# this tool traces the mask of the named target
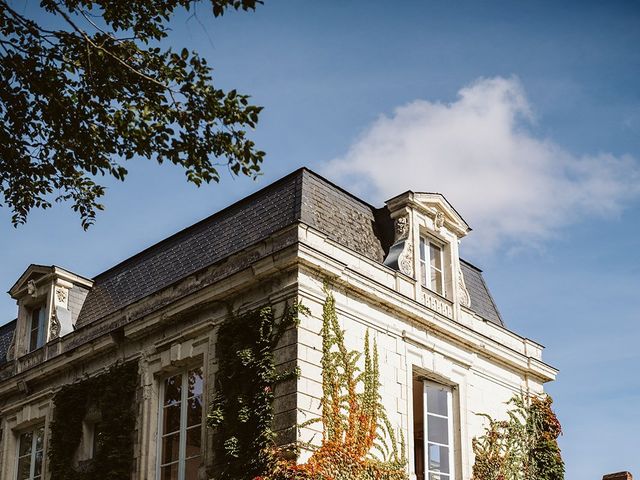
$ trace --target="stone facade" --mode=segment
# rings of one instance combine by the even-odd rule
[[[296,330],[287,333],[275,353],[279,364],[300,367],[300,378],[279,386],[275,396],[275,429],[290,432],[280,440],[317,442],[322,434],[312,425],[296,433],[288,428],[319,415],[321,391],[321,320],[324,282],[328,280],[335,294],[337,310],[349,349],[361,349],[366,331],[379,345],[382,399],[392,424],[406,438],[409,449],[409,474],[422,479],[421,462],[414,454],[424,420],[417,419],[424,381],[442,385],[450,394],[448,451],[450,455],[444,479],[470,479],[472,462],[471,439],[482,431],[483,422],[477,411],[500,417],[506,410],[505,402],[516,392],[542,393],[544,383],[553,380],[557,372],[542,361],[542,346],[506,329],[478,269],[459,259],[458,244],[470,229],[442,195],[408,192],[388,201],[385,207],[376,209],[307,170],[303,168],[223,211],[163,241],[91,280],[59,268],[31,265],[9,292],[18,302],[18,319],[0,329],[0,407],[2,433],[0,449],[0,479],[17,479],[17,455],[22,433],[44,424],[44,478],[48,478],[46,448],[53,411],[52,400],[60,386],[103,372],[116,362],[137,360],[140,377],[134,479],[158,479],[161,382],[174,374],[201,365],[204,379],[203,416],[214,392],[216,328],[230,311],[240,312],[270,304],[279,309],[297,299],[311,310]],[[421,273],[426,267],[421,249],[427,239],[437,243],[441,269],[428,272],[442,284],[434,290],[422,284]],[[203,428],[201,465],[186,480],[210,478],[211,432]],[[42,307],[44,337],[34,336],[34,317]]]

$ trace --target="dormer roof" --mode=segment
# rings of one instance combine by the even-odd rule
[[[62,268],[55,265],[47,266],[35,264],[31,264],[8,291],[11,297],[15,299],[21,296],[27,290],[29,281],[32,280],[37,283],[47,278],[53,278],[65,280],[71,283],[81,285],[88,288],[92,287],[93,281]]]
[[[447,199],[441,193],[407,191],[390,199],[385,202],[391,213],[395,212],[405,207],[411,207],[431,217],[434,217],[439,214],[443,216],[442,220],[445,226],[460,238],[464,236],[472,230],[464,219]]]

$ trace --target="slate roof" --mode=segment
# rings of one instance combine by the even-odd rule
[[[335,241],[381,264],[393,240],[393,225],[386,207],[377,209],[307,169],[301,168],[257,192],[150,247],[95,277],[93,288],[89,291],[77,321],[78,327],[94,322],[225,258],[257,243],[288,226],[302,222],[322,232]],[[479,270],[469,264],[462,264],[472,302],[472,309],[487,320],[503,324]]]
[[[17,323],[17,319],[15,319],[1,326],[0,327],[0,365],[5,363],[7,360],[7,353],[10,346],[13,338],[13,334]]]
[[[471,299],[471,309],[480,316],[496,324],[504,326],[504,323],[493,298],[487,286],[480,269],[462,259],[461,260],[461,268],[464,277],[465,283]]]
[[[77,322],[78,326],[86,325],[180,280],[260,241],[295,222],[300,216],[300,202],[302,186],[302,174],[295,172],[215,214],[177,233],[100,274],[94,278],[94,284],[86,298]]]

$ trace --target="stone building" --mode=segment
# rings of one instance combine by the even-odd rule
[[[542,346],[507,329],[478,268],[459,258],[459,242],[472,230],[442,194],[405,191],[377,209],[307,169],[300,169],[259,191],[127,259],[91,279],[56,266],[30,265],[8,292],[18,305],[17,318],[0,328],[0,416],[2,432],[0,448],[0,479],[50,478],[48,451],[54,416],[53,399],[62,386],[97,376],[116,363],[135,361],[138,374],[132,479],[207,479],[211,460],[211,430],[203,427],[216,373],[216,327],[230,311],[247,311],[268,304],[278,308],[297,299],[311,310],[296,329],[288,333],[277,351],[278,362],[298,366],[301,376],[277,388],[275,404],[275,429],[283,430],[317,415],[321,393],[321,320],[324,280],[329,279],[336,299],[337,311],[350,348],[361,349],[366,330],[376,340],[380,353],[381,395],[392,425],[403,431],[409,447],[409,472],[412,479],[470,479],[473,460],[471,440],[482,431],[483,422],[477,411],[501,417],[513,392],[542,392],[544,383],[555,379],[556,370],[542,362]],[[83,419],[82,439],[73,457],[77,469],[92,458],[101,412],[95,412]],[[312,426],[297,432],[299,441],[318,437]]]

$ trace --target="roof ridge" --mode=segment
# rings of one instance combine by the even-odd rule
[[[469,266],[473,268],[479,272],[482,273],[483,271],[482,269],[478,267],[474,264],[467,260],[462,258],[463,257],[459,257],[459,260]]]

